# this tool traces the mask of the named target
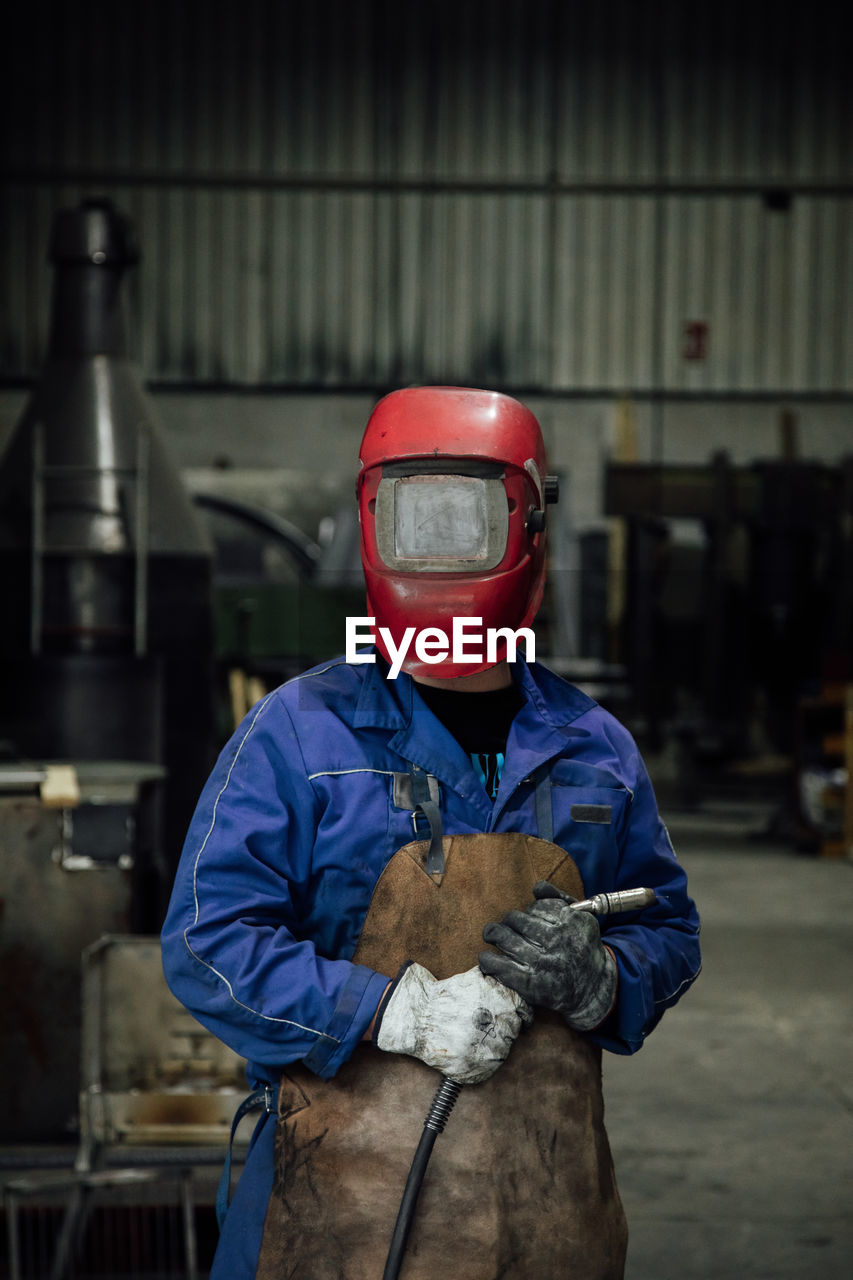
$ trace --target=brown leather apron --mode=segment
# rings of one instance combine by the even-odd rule
[[[400,1280],[550,1280],[557,1277],[617,1280],[623,1275],[627,1233],[603,1122],[600,1050],[567,1027],[557,1016],[537,1009],[533,1027],[518,1038],[507,1060],[488,1082],[463,1088],[427,1168]],[[274,1184],[267,1211],[257,1273],[260,1280],[381,1280],[402,1191],[440,1075],[415,1059],[382,1052],[364,1042],[332,1080],[322,1081],[299,1064],[289,1067],[280,1084]],[[584,891],[575,863],[555,844],[519,833],[445,836],[445,872],[432,878],[425,871],[428,842],[410,843],[394,855],[377,883],[354,960],[391,976],[411,958],[442,979],[476,965],[484,924],[532,901],[532,884],[544,878],[580,898]]]

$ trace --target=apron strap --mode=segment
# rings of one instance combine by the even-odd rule
[[[430,844],[427,856],[426,871],[428,875],[443,874],[445,870],[445,864],[443,846],[443,825],[438,800],[438,781],[415,764],[411,772],[412,784],[412,803],[415,814],[422,813],[426,819],[430,832]]]
[[[233,1118],[225,1160],[218,1186],[216,1200],[216,1217],[218,1226],[221,1233],[230,1202],[232,1154],[236,1131],[243,1118],[252,1111],[262,1110],[266,1113],[277,1114],[276,1091],[272,1085],[267,1084],[255,1090],[245,1098],[238,1108]]]
[[[549,764],[545,763],[537,768],[532,776],[535,784],[535,806],[538,834],[541,839],[552,842],[554,838],[554,828],[551,789],[551,778]]]

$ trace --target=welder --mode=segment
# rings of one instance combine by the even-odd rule
[[[622,1277],[627,1233],[603,1121],[600,1052],[633,1053],[699,971],[698,919],[636,745],[625,728],[586,695],[519,651],[515,639],[531,630],[545,584],[547,507],[555,498],[538,421],[528,409],[504,394],[465,388],[418,387],[393,392],[377,404],[362,439],[358,487],[362,558],[375,647],[319,666],[272,692],[253,708],[222,753],[190,825],[163,934],[164,967],[174,992],[201,1022],[248,1059],[250,1081],[266,1104],[225,1219],[212,1274],[214,1280],[291,1275],[307,1280],[375,1280],[381,1276],[403,1186],[439,1074],[465,1085],[424,1179],[401,1275],[412,1280],[582,1275],[588,1280]],[[572,907],[578,899],[642,886],[654,891],[651,906],[606,918]],[[459,619],[476,620],[493,643],[459,653],[444,643]]]

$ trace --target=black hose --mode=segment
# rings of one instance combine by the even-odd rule
[[[444,1078],[435,1094],[424,1124],[423,1132],[415,1152],[401,1201],[383,1274],[383,1280],[396,1280],[399,1275],[424,1176],[436,1138],[442,1131],[461,1089],[461,1084]]]

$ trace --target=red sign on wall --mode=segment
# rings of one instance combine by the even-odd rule
[[[691,361],[698,361],[705,360],[708,354],[709,326],[706,321],[686,321],[684,327],[684,344],[682,349],[683,359]]]

